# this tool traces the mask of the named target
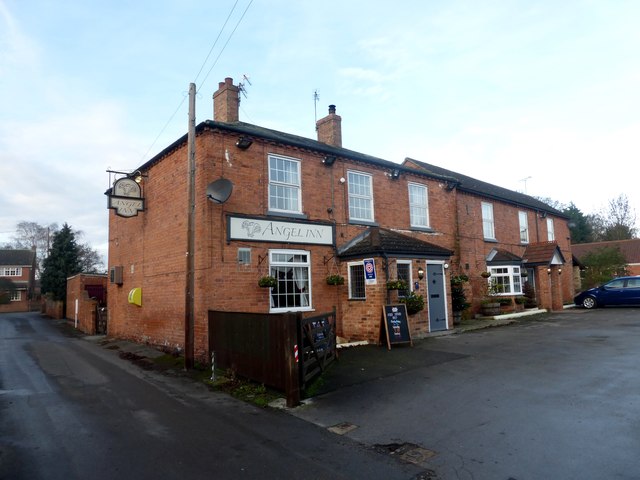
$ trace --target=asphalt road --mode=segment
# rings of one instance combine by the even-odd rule
[[[438,480],[640,479],[640,309],[628,308],[590,310],[574,309],[521,321],[514,325],[428,339],[420,342],[397,358],[405,368],[392,369],[371,363],[365,367],[380,373],[317,397],[310,403],[293,411],[294,415],[323,427],[341,424],[345,426],[344,436],[366,445],[392,449],[409,446],[421,454],[420,463],[436,472]],[[347,351],[341,353],[346,365],[357,365],[358,350]],[[394,348],[390,353],[381,348],[382,362],[394,362]],[[422,365],[416,360],[423,357],[442,359]]]
[[[208,389],[201,384],[144,370],[118,357],[117,353],[81,338],[63,335],[56,322],[33,314],[0,314],[0,479],[25,479],[205,479],[407,479],[428,478],[423,466],[403,462],[278,410],[257,408]]]

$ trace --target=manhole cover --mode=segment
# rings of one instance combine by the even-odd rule
[[[420,464],[436,455],[436,452],[425,448],[415,444],[407,443],[392,443],[394,444],[380,445],[375,445],[374,448],[379,451],[392,455],[404,461],[415,464]]]
[[[347,422],[343,422],[343,423],[338,424],[328,428],[328,430],[334,433],[339,435],[343,435],[358,428],[358,426]]]

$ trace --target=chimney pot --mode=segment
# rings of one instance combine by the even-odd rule
[[[334,105],[329,105],[329,114],[335,114],[336,112],[336,106]]]

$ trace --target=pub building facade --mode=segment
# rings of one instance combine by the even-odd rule
[[[108,335],[180,350],[185,340],[186,254],[189,242],[193,242],[193,293],[194,349],[196,358],[209,359],[207,323],[209,311],[266,313],[299,312],[307,316],[336,310],[338,341],[380,342],[382,307],[414,292],[425,299],[424,309],[409,317],[412,337],[417,338],[452,327],[450,275],[463,273],[471,278],[469,293],[476,311],[488,283],[478,275],[489,267],[483,259],[495,249],[517,250],[510,261],[524,265],[522,244],[486,243],[482,237],[482,213],[473,214],[477,224],[469,227],[466,235],[474,236],[471,243],[459,233],[460,208],[457,189],[464,183],[447,173],[431,171],[427,165],[407,162],[402,165],[342,148],[341,118],[332,105],[327,116],[317,122],[318,140],[311,140],[239,121],[239,89],[228,77],[214,94],[214,118],[195,127],[194,225],[188,223],[189,194],[188,141],[186,134],[136,170],[135,174],[119,179],[109,191],[109,306]],[[542,209],[556,220],[558,234],[568,236],[566,220],[558,211],[519,193],[524,200],[517,207],[534,216]],[[388,290],[388,281],[405,280],[406,289]],[[558,295],[568,297],[571,287],[555,282]],[[516,270],[510,265],[506,271],[513,275]],[[479,196],[467,189],[463,195]],[[568,244],[557,251],[568,251]]]

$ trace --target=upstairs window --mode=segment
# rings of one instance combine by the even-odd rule
[[[527,212],[521,211],[520,210],[519,215],[520,242],[524,244],[529,243],[529,236],[528,223]]]
[[[548,241],[554,241],[555,239],[555,234],[554,223],[552,218],[547,218],[547,225]]]
[[[408,183],[410,219],[410,223],[412,227],[416,227],[429,228],[428,196],[428,191],[426,186],[412,183]]]
[[[481,206],[482,210],[483,234],[484,238],[490,240],[495,240],[494,218],[493,213],[493,205],[490,203],[482,202]]]
[[[20,291],[12,291],[10,294],[10,301],[20,301],[22,300],[21,293]]]
[[[348,176],[349,219],[356,221],[373,222],[374,217],[373,212],[372,181],[371,175],[358,172],[349,171]]]
[[[2,276],[22,276],[22,267],[3,267],[5,268],[0,268],[0,274],[2,274]]]
[[[300,163],[298,160],[276,155],[269,155],[268,159],[269,163],[269,210],[279,212],[292,213],[301,214],[301,194]]]

